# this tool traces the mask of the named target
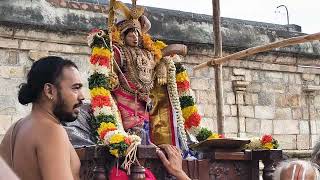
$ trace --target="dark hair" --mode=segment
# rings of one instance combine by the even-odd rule
[[[19,102],[23,105],[25,105],[29,103],[34,102],[38,99],[40,95],[43,90],[43,88],[46,83],[50,83],[55,85],[59,85],[59,81],[61,77],[63,69],[66,67],[74,67],[78,69],[78,68],[75,63],[69,60],[64,59],[60,57],[53,56],[49,56],[40,59],[34,63],[33,64],[27,76],[27,83],[24,83],[20,84],[19,88],[18,98]]]

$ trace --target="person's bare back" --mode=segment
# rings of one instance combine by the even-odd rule
[[[19,93],[19,102],[24,105],[32,102],[32,109],[30,114],[10,127],[0,145],[0,154],[17,175],[20,178],[24,180],[79,180],[80,161],[76,153],[69,140],[67,133],[61,124],[64,122],[72,122],[77,118],[82,101],[84,99],[81,90],[82,85],[79,72],[76,66],[73,62],[57,57],[48,57],[37,61],[33,65],[28,75],[28,83],[21,86]]]
[[[13,158],[13,168],[17,175],[23,179],[29,180],[42,180],[45,173],[45,177],[55,177],[55,179],[79,179],[80,162],[78,156],[70,143],[66,132],[61,125],[56,122],[52,117],[48,116],[41,112],[36,112],[19,121],[17,126],[18,130],[16,136],[14,147]],[[6,142],[10,142],[10,134],[5,135],[2,146],[6,148],[8,152],[5,154],[10,154],[9,144],[3,144]],[[69,163],[59,163],[62,162],[71,162]],[[73,172],[71,174],[67,172]]]

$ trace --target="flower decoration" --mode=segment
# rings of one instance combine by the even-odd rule
[[[157,62],[162,58],[162,54],[161,50],[167,46],[164,42],[157,40],[159,41],[154,42],[149,34],[145,33],[142,34],[142,39],[143,47],[149,51],[151,51],[154,55]]]
[[[183,117],[185,120],[184,125],[187,130],[188,130],[193,127],[197,128],[200,125],[201,117],[198,112],[197,106],[196,106],[194,98],[191,96],[190,89],[190,83],[188,75],[186,70],[182,65],[181,63],[177,63],[175,64],[176,68],[176,81],[178,89],[179,96]]]
[[[270,135],[263,135],[261,138],[255,137],[251,139],[249,144],[248,144],[246,148],[249,149],[255,149],[253,150],[260,149],[277,149],[279,146],[278,141],[275,139]]]
[[[110,92],[110,82],[108,79],[112,74],[111,68],[112,54],[112,49],[108,45],[108,36],[101,31],[95,30],[90,33],[89,38],[90,46],[92,49],[92,54],[89,61],[90,63],[90,77],[88,77],[91,100],[91,105],[94,116],[91,121],[91,125],[96,135],[98,144],[107,145],[109,149],[110,154],[118,158],[126,156],[127,150],[134,142],[136,147],[141,141],[140,138],[135,136],[131,136],[126,133],[123,128],[121,119],[120,118],[120,114]],[[115,33],[113,38],[117,39],[117,34]]]

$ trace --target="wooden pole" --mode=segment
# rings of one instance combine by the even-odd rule
[[[218,133],[220,134],[224,134],[224,107],[223,109],[224,103],[223,95],[222,68],[222,64],[218,64],[214,66],[215,72],[215,86],[216,98],[217,124]],[[222,57],[222,39],[221,32],[220,11],[220,0],[212,0],[213,8],[213,22],[214,42],[214,55],[217,59],[218,58]]]
[[[250,48],[247,49],[224,57],[216,58],[214,59],[198,65],[193,68],[193,70],[201,69],[201,68],[214,65],[221,64],[228,61],[233,60],[238,60],[241,58],[256,54],[262,52],[268,51],[277,48],[284,47],[301,43],[303,43],[316,40],[320,40],[320,32],[318,33],[290,38],[282,40],[268,44]]]

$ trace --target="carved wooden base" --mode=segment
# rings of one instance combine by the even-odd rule
[[[259,179],[259,162],[261,159],[264,164],[263,175],[264,180],[272,180],[272,174],[275,169],[275,164],[282,159],[282,150],[274,150],[244,151],[232,152],[214,151],[203,154],[204,159],[188,161],[186,160],[183,161],[183,169],[191,179],[204,180],[223,180],[227,179],[238,180],[255,180]],[[105,148],[101,146],[95,147],[94,146],[76,150],[81,161],[81,169],[80,174],[81,180],[105,180],[107,174],[106,169],[106,162],[110,162],[110,156]],[[158,180],[173,179],[166,171],[161,162],[158,158],[154,147],[144,146],[140,146],[137,155],[140,162],[144,167],[136,165],[131,166],[131,172],[130,179],[137,180],[141,180],[145,179],[145,168],[150,169]]]

